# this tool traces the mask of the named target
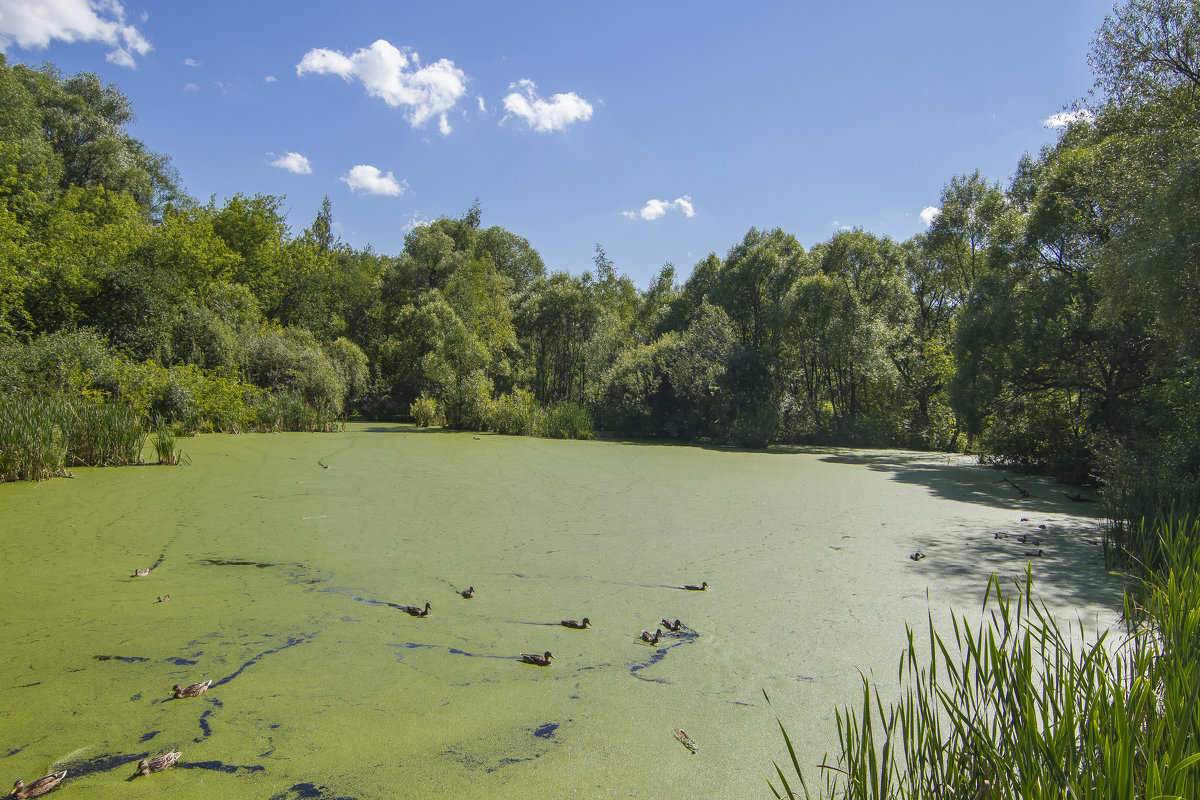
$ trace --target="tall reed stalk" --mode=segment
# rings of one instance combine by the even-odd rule
[[[1114,644],[1105,633],[1087,643],[1081,632],[1065,628],[1032,598],[1033,584],[1029,572],[1013,598],[994,575],[988,584],[982,622],[972,626],[966,617],[953,617],[952,630],[943,636],[929,619],[929,650],[918,645],[911,627],[899,670],[900,700],[886,705],[880,690],[863,677],[862,706],[836,712],[841,754],[820,766],[819,797],[858,799],[909,798],[1047,798],[1062,799],[1200,798],[1200,547],[1200,520],[1184,517],[1163,520],[1153,527],[1165,560],[1163,570],[1146,577],[1139,605],[1127,599],[1128,636]],[[776,797],[813,797],[783,723],[793,780],[777,765],[778,788],[769,780]]]
[[[136,414],[123,404],[76,398],[17,396],[0,399],[0,480],[41,480],[58,475],[65,475],[70,466],[115,466],[141,463],[141,451],[146,439],[146,432]]]

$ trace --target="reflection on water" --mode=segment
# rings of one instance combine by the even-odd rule
[[[773,718],[779,712],[806,762],[834,747],[833,707],[859,696],[861,670],[889,682],[905,640],[904,622],[978,607],[987,573],[1019,575],[1026,563],[1014,538],[1035,529],[1047,554],[1033,565],[1048,603],[1092,622],[1110,619],[1119,587],[1092,563],[1100,549],[1087,541],[1096,508],[1069,503],[1054,487],[1023,479],[1032,497],[1015,497],[994,473],[944,456],[824,450],[765,453],[423,433],[399,426],[353,425],[342,435],[208,436],[183,443],[190,467],[78,470],[75,479],[0,487],[0,559],[8,565],[0,641],[0,780],[30,779],[67,768],[65,791],[101,790],[127,797],[383,798],[528,795],[606,797],[755,796],[784,753]],[[139,760],[182,750],[175,769],[130,780]],[[686,621],[650,645],[637,635],[659,619]],[[170,687],[206,680],[213,686],[199,698],[172,700]],[[523,664],[521,652],[555,653],[549,668]],[[586,616],[592,627],[572,631],[557,622]],[[432,612],[422,619],[403,612],[428,602]],[[707,592],[680,591],[705,580]]]

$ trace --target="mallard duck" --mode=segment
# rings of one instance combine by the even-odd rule
[[[1005,539],[1009,537],[1009,534],[1002,532],[998,532],[994,534],[994,539]]]
[[[700,586],[694,585],[684,585],[682,588],[686,590],[693,591],[703,591],[707,589],[707,583],[705,580]]]
[[[148,568],[135,568],[134,577],[144,577],[148,576],[149,570]]]
[[[1031,558],[1034,557],[1039,557],[1043,555],[1043,551],[1044,550],[1040,549],[1035,552],[1026,551],[1024,555]]]
[[[664,617],[661,621],[662,626],[668,630],[676,633],[682,629],[682,624],[680,620],[677,619],[672,623]]]
[[[525,653],[521,653],[521,660],[525,663],[541,666],[548,666],[553,657],[549,651],[545,651],[544,655]]]
[[[475,591],[472,585],[466,590],[459,592],[462,597],[466,599],[472,599],[475,595]]]
[[[45,794],[57,788],[68,773],[64,770],[41,778],[26,786],[21,779],[16,780],[13,788],[9,795],[10,798],[34,798]]]
[[[157,598],[157,602],[161,603],[169,601],[171,599],[171,595],[167,594],[168,595],[158,596]]]
[[[925,554],[919,551],[917,551],[907,556],[914,561],[918,561],[926,557]]]
[[[144,759],[139,762],[135,775],[146,775],[155,772],[160,772],[170,768],[175,765],[181,754],[181,751],[174,751],[149,759]]]
[[[641,631],[641,639],[646,642],[653,644],[659,643],[660,631],[657,627],[652,637],[649,631],[645,630]]]
[[[561,620],[559,624],[567,628],[578,629],[584,629],[588,627],[591,621],[585,616],[581,621],[573,620]]]
[[[212,683],[212,679],[198,683],[192,684],[186,687],[182,687],[177,683],[173,688],[173,695],[174,699],[179,699],[196,697],[206,692]]]
[[[411,616],[418,617],[427,617],[431,609],[431,604],[427,601],[423,609],[418,606],[406,606],[401,609]]]

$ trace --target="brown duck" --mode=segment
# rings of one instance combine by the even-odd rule
[[[547,650],[544,655],[525,653],[521,653],[521,660],[525,663],[541,666],[549,666],[550,662],[553,658],[552,654]]]
[[[431,604],[427,601],[423,609],[418,606],[406,606],[401,609],[411,616],[418,617],[424,617],[428,616],[431,609]]]
[[[181,755],[181,751],[174,751],[149,759],[144,759],[139,762],[135,776],[140,776],[149,774],[155,772],[160,772],[170,768],[175,765]]]
[[[204,693],[211,687],[212,679],[198,683],[192,684],[186,687],[176,684],[173,688],[173,699],[194,698]]]
[[[26,786],[21,779],[15,781],[14,786],[8,797],[13,798],[34,798],[45,794],[57,788],[68,773],[64,770],[41,778]]]
[[[475,595],[475,591],[472,585],[466,590],[459,592],[462,597],[466,599],[472,599]]]
[[[649,631],[645,630],[641,631],[641,639],[646,642],[653,644],[659,643],[660,631],[657,627],[652,637]]]
[[[693,591],[705,591],[708,585],[705,580],[701,585],[684,585],[682,588],[686,590]]]
[[[680,620],[676,619],[673,623],[665,618],[661,619],[661,625],[669,631],[674,632],[678,632],[682,629],[683,625]]]
[[[133,577],[144,577],[148,576],[149,570],[148,568],[136,568]]]
[[[573,620],[561,620],[559,624],[567,628],[578,629],[586,629],[590,624],[590,620],[585,616],[581,621]]]

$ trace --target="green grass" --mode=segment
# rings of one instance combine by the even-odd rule
[[[816,767],[817,779],[799,763],[783,723],[779,724],[792,761],[787,771],[776,765],[777,783],[768,781],[776,797],[885,798],[1121,798],[1200,798],[1200,547],[1200,520],[1167,517],[1150,527],[1163,567],[1145,577],[1139,591],[1128,593],[1126,609],[1127,635],[1114,643],[1106,633],[1088,642],[1080,631],[1053,618],[1034,600],[1031,576],[1007,593],[994,576],[989,582],[981,624],[956,616],[949,632],[938,632],[929,618],[927,648],[918,645],[912,628],[899,667],[899,700],[885,704],[881,690],[864,677],[861,705],[836,712],[840,753]]]

